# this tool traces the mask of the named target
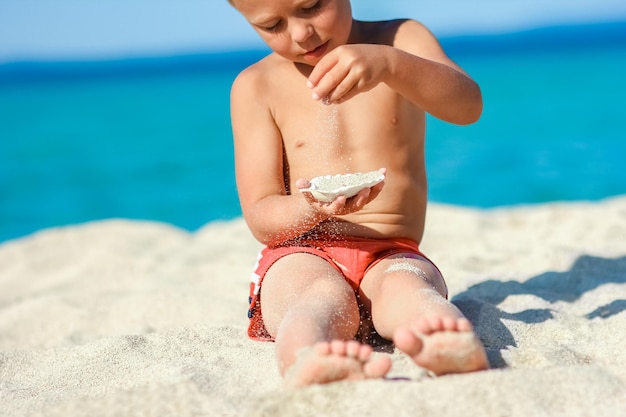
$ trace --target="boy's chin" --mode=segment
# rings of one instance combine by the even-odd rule
[[[288,60],[299,66],[302,65],[302,66],[313,67],[318,63],[320,59],[311,60],[302,58],[301,56],[295,57],[292,56],[290,57],[282,55],[280,56],[287,60]]]

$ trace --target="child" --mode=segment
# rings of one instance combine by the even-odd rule
[[[373,331],[410,356],[418,365],[438,375],[488,369],[486,355],[469,322],[447,298],[447,287],[437,267],[417,248],[424,231],[427,192],[424,151],[426,112],[450,123],[467,124],[477,121],[483,108],[480,89],[470,77],[445,55],[435,37],[420,23],[410,20],[367,22],[352,20],[350,0],[229,0],[274,52],[240,73],[231,89],[231,107],[237,185],[244,218],[256,239],[266,245],[259,258],[251,287],[249,336],[254,339],[275,341],[279,369],[287,385],[295,387],[336,381],[384,377],[392,365],[388,355],[373,355],[367,340]],[[310,194],[300,192],[314,176],[373,171],[381,168],[386,180],[349,198],[340,195],[331,202],[316,201]]]

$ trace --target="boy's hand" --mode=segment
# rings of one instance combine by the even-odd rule
[[[309,193],[303,193],[307,202],[325,217],[330,217],[340,215],[344,215],[356,212],[360,210],[371,201],[378,196],[384,185],[384,181],[370,188],[366,188],[362,190],[354,196],[349,199],[342,195],[337,197],[331,202],[322,202],[316,199]],[[296,186],[300,189],[308,188],[310,185],[309,181],[305,179],[297,179]]]
[[[387,54],[392,48],[386,46],[365,44],[356,44],[354,45],[345,45],[338,47],[330,52],[319,61],[310,74],[307,81],[307,86],[312,89],[312,95],[314,100],[322,100],[324,104],[340,103],[349,99],[362,92],[369,91],[385,79],[387,72]]]

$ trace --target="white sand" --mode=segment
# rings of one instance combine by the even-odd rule
[[[390,379],[364,382],[344,382],[292,391],[282,391],[274,362],[272,343],[251,342],[245,337],[248,279],[259,245],[252,238],[242,220],[211,224],[193,235],[162,224],[113,220],[45,231],[0,245],[0,416],[48,415],[53,416],[409,416],[626,416],[626,196],[597,203],[555,204],[486,211],[431,205],[423,249],[446,274],[453,301],[470,317],[487,346],[491,363],[501,368],[490,371],[431,379],[399,353],[394,353],[394,367]]]

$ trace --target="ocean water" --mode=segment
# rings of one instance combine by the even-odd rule
[[[192,231],[211,221],[231,219],[241,215],[235,185],[229,113],[229,89],[239,70],[264,55],[265,51],[243,51],[217,54],[101,62],[8,63],[0,66],[0,241],[24,236],[40,229],[109,218],[124,218],[163,221]],[[427,136],[427,163],[430,201],[483,208],[554,201],[595,200],[626,193],[626,76],[626,22],[600,25],[548,29],[501,36],[443,39],[444,48],[481,84],[485,106],[481,121],[471,126],[454,126],[429,117]]]

